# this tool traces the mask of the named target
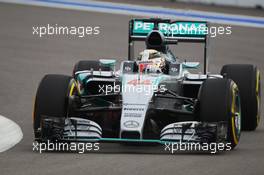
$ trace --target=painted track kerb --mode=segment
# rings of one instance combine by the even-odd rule
[[[20,127],[14,122],[0,115],[0,152],[3,152],[11,148],[21,141],[22,137],[23,139],[23,134]]]
[[[52,7],[70,9],[91,11],[107,13],[111,13],[127,15],[151,16],[158,17],[176,19],[202,20],[209,21],[215,23],[228,24],[244,26],[253,27],[259,27],[264,28],[264,18],[260,17],[256,17],[241,15],[234,15],[221,13],[207,12],[191,10],[172,9],[168,8],[156,7],[150,7],[139,5],[133,5],[129,4],[117,3],[95,1],[91,1],[87,0],[88,1],[78,0],[75,1],[71,0],[0,0],[2,2],[17,3],[22,4]]]

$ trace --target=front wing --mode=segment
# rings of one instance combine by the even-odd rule
[[[225,143],[227,136],[227,122],[222,122],[212,123],[192,121],[184,122],[178,122],[170,124],[163,128],[160,133],[160,139],[142,139],[120,138],[103,138],[102,133],[103,129],[96,123],[90,120],[85,119],[81,118],[62,118],[43,116],[42,118],[40,132],[40,138],[36,138],[37,142],[38,141],[44,142],[50,140],[50,141],[69,142],[125,142],[148,143],[157,143],[161,144],[170,143],[188,142],[203,143]]]

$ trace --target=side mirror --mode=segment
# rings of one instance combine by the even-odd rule
[[[198,62],[183,62],[182,65],[183,63],[183,68],[186,69],[195,69],[199,68],[200,63]]]
[[[100,59],[99,61],[102,66],[105,67],[109,67],[112,69],[110,70],[115,70],[116,60],[112,59]]]

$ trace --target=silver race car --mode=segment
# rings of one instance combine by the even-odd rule
[[[121,62],[119,71],[115,60],[104,59],[79,61],[74,67],[72,76],[49,74],[42,79],[37,90],[33,115],[35,140],[42,142],[49,141],[72,142],[93,142],[158,143],[162,144],[167,142],[174,143],[182,142],[207,143],[230,143],[232,148],[238,144],[241,130],[255,130],[259,123],[260,117],[260,72],[254,65],[236,64],[223,66],[220,74],[214,74],[208,73],[208,60],[206,55],[208,42],[207,31],[208,23],[200,21],[173,21],[165,19],[131,19],[129,23],[129,48],[128,59]],[[172,53],[169,47],[184,42],[204,44],[204,52],[203,73],[189,73],[198,68],[199,62],[189,62],[180,59]],[[134,56],[134,43],[137,41],[145,42],[146,46],[138,55]]]

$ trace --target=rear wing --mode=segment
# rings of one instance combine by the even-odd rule
[[[134,41],[145,41],[149,33],[154,30],[157,30],[164,35],[165,40],[168,41],[181,42],[200,43],[204,44],[204,74],[206,74],[208,65],[207,52],[207,43],[208,23],[204,21],[172,21],[168,19],[160,19],[153,18],[149,19],[133,19],[129,21],[129,36],[128,40],[129,44],[128,51],[128,59],[131,60],[134,58]]]

